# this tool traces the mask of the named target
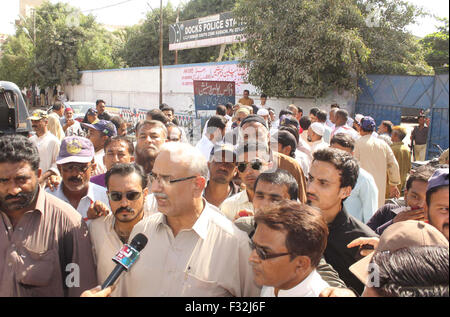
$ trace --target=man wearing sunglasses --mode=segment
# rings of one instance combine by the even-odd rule
[[[96,219],[90,223],[89,230],[97,264],[97,272],[98,282],[101,286],[115,266],[115,263],[111,260],[124,243],[129,243],[132,231],[136,224],[149,215],[144,211],[144,204],[148,193],[147,182],[147,178],[141,166],[135,164],[123,163],[117,163],[107,172],[105,177],[109,202],[112,212],[104,217]],[[112,296],[122,293],[123,282],[120,279],[116,284]]]
[[[306,202],[306,182],[305,175],[299,163],[293,158],[277,152],[278,148],[277,138],[271,138],[266,123],[262,117],[256,115],[252,115],[245,118],[241,123],[239,145],[247,143],[257,142],[258,145],[262,144],[269,148],[270,160],[272,164],[272,169],[275,170],[278,168],[288,171],[297,181],[299,188],[298,199],[299,197],[300,202]]]
[[[86,222],[88,219],[88,211],[95,208],[95,202],[99,201],[107,206],[109,206],[105,188],[90,182],[91,175],[95,167],[95,162],[94,158],[95,152],[94,147],[91,141],[83,137],[74,136],[64,138],[61,144],[60,151],[56,163],[62,178],[62,181],[54,191],[47,189],[47,191],[73,206],[82,216]]]
[[[248,259],[253,269],[255,282],[262,287],[261,297],[318,297],[321,292],[329,286],[316,271],[318,265],[327,244],[328,228],[320,212],[312,207],[289,200],[284,200],[259,211],[255,217],[257,227],[251,243],[253,251]]]
[[[173,142],[168,142],[163,145],[154,165],[150,179],[152,191],[156,198],[159,213],[146,218],[135,226],[131,235],[140,232],[149,238],[149,242],[132,269],[125,275],[126,291],[119,295],[126,296],[218,297],[223,296],[254,297],[259,295],[260,290],[254,283],[248,257],[251,253],[248,236],[223,216],[218,209],[207,202],[202,196],[208,172],[206,161],[200,152],[189,144]]]
[[[264,143],[248,143],[242,145],[237,151],[238,162],[237,164],[238,174],[246,189],[225,200],[220,207],[221,212],[229,219],[233,221],[240,217],[254,214],[253,213],[253,206],[252,202],[254,197],[254,187],[256,180],[260,174],[264,172],[270,168],[269,159],[269,153],[267,148]]]

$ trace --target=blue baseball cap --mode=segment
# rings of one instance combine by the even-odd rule
[[[72,162],[83,163],[87,163],[91,162],[94,157],[95,153],[94,147],[92,143],[89,139],[83,137],[77,136],[70,136],[64,138],[61,144],[59,154],[56,160],[57,165],[64,164]]]
[[[427,192],[437,187],[448,185],[449,185],[449,168],[438,168],[430,178],[428,181],[427,188]]]
[[[117,130],[115,126],[111,121],[105,120],[99,120],[91,124],[83,123],[82,124],[83,126],[97,130],[101,132],[105,135],[109,137],[112,137],[117,135]]]

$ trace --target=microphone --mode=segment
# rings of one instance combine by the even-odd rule
[[[107,278],[101,287],[103,289],[114,284],[117,279],[124,270],[128,271],[130,268],[136,261],[139,257],[140,252],[146,245],[148,241],[147,237],[144,234],[138,233],[132,240],[130,244],[124,244],[117,254],[111,259],[118,264],[116,266]]]

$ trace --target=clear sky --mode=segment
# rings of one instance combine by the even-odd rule
[[[73,6],[77,7],[86,14],[91,13],[97,17],[97,21],[101,23],[113,25],[132,25],[138,23],[141,19],[145,18],[145,13],[152,8],[159,8],[160,0],[50,0],[52,3],[65,2]],[[0,33],[14,34],[14,20],[17,18],[19,9],[19,0],[0,0]],[[449,4],[448,0],[407,0],[410,2],[425,9],[431,13],[443,17],[449,17]],[[422,37],[428,34],[436,31],[435,27],[436,23],[433,18],[426,18],[419,21],[419,23],[408,28],[413,34]],[[182,3],[188,2],[188,0],[163,0],[163,5],[165,5],[170,1],[174,7]]]

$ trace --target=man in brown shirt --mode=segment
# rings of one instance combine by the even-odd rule
[[[85,290],[92,288],[97,284],[96,273],[92,252],[92,248],[86,224],[81,220],[81,215],[68,204],[49,194],[39,187],[38,180],[42,172],[39,168],[39,155],[37,149],[27,138],[18,135],[0,136],[0,229],[0,297],[11,296],[78,296]]]
[[[243,98],[239,99],[238,103],[242,104],[243,105],[250,106],[254,104],[254,100],[250,98],[249,97],[249,90],[244,90],[243,94]]]

